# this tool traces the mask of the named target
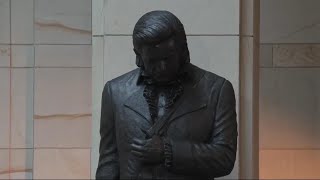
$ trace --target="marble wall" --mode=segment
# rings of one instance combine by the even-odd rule
[[[191,56],[191,62],[200,67],[218,74],[225,77],[231,81],[235,90],[237,101],[239,104],[239,41],[240,5],[238,0],[205,0],[201,1],[185,0],[175,0],[177,1],[163,0],[152,1],[146,0],[93,0],[93,82],[93,123],[92,128],[93,138],[92,143],[91,174],[93,178],[98,162],[98,150],[100,137],[98,132],[101,106],[101,93],[105,82],[133,69],[136,68],[132,42],[131,37],[134,25],[139,18],[145,13],[152,10],[161,9],[168,10],[177,15],[185,26],[189,48]],[[232,174],[224,178],[239,178],[239,163],[237,159],[235,167]]]
[[[0,179],[55,179],[59,178],[84,179],[90,178],[91,127],[91,84],[92,80],[91,49],[92,40],[91,23],[91,0],[0,0],[0,111]]]
[[[320,141],[320,94],[320,38],[320,12],[318,8],[320,5],[320,1],[316,0],[261,0],[261,20],[260,83],[260,178],[265,179],[319,179],[320,175],[319,171],[320,163],[319,155]]]

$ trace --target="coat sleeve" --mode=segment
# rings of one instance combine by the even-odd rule
[[[176,173],[191,174],[199,176],[214,177],[221,177],[230,174],[234,166],[237,148],[237,138],[238,134],[236,116],[236,107],[234,91],[232,85],[229,81],[225,79],[220,91],[217,105],[212,135],[209,142],[203,143],[181,142],[176,142],[170,141],[171,147],[172,153],[171,165],[170,170]]]
[[[99,155],[100,153],[98,167],[96,173],[96,179],[119,179],[119,161],[116,141],[114,116],[113,115],[113,109],[111,91],[109,82],[107,82],[103,90],[102,97],[101,110],[100,131],[101,141],[100,139]]]

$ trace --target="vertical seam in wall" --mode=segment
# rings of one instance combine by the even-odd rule
[[[92,37],[93,31],[93,15],[92,10],[93,4],[93,0],[91,0],[91,8],[90,6],[91,10],[91,81],[93,84],[93,57],[92,59],[93,55],[93,42],[92,44],[93,40],[93,35]],[[91,115],[91,141],[90,150],[89,155],[90,153],[89,159],[90,157],[89,162],[90,160],[89,165],[89,177],[91,180],[91,176],[92,172],[91,174],[92,160],[92,138],[93,130],[92,126],[93,122],[93,108],[94,104],[92,103],[91,104],[91,112],[92,110]],[[92,102],[93,96],[91,92],[91,99],[92,97],[91,102]],[[92,84],[91,85],[92,87]]]
[[[31,178],[34,179],[34,173],[35,175],[34,166],[35,153],[34,144],[35,144],[34,131],[35,127],[34,126],[35,122],[34,121],[35,105],[34,107],[35,101],[35,67],[36,63],[35,56],[36,58],[35,50],[36,46],[35,48],[35,0],[32,0],[33,6],[33,65],[32,69],[33,83],[33,87],[32,96],[33,94],[32,101],[32,107],[33,105],[32,111],[33,109],[32,118],[32,157],[32,171]]]
[[[240,127],[240,119],[241,119],[241,56],[243,55],[241,54],[241,40],[243,39],[239,33],[239,39],[238,39],[238,103],[236,103],[237,107],[236,107],[236,110],[238,114],[238,116],[237,116],[237,124],[238,124],[237,130],[239,135],[240,134],[241,127]],[[240,178],[240,137],[238,136],[238,139],[237,139],[237,154],[236,154],[238,161],[236,165],[238,166],[237,178]],[[240,15],[239,15],[239,22],[240,22]],[[240,23],[239,23],[239,27],[240,27]],[[239,28],[239,32],[240,32],[240,28]],[[239,5],[239,8],[240,8],[240,5]]]
[[[12,143],[11,141],[12,121],[12,44],[11,46],[12,40],[12,33],[11,28],[12,30],[11,15],[11,0],[9,2],[9,21],[10,25],[9,26],[10,31],[9,40],[10,38],[9,47],[10,52],[9,54],[10,58],[9,65],[9,155],[8,174],[8,178],[11,179],[11,143]]]
[[[259,47],[260,41],[260,18],[261,20],[260,13],[260,0],[255,0],[254,2],[253,11],[253,15],[254,19],[253,23],[254,29],[254,35],[253,54],[253,58],[257,58],[258,60],[257,61],[253,61],[254,65],[254,67],[253,71],[255,76],[254,77],[254,83],[252,88],[253,92],[253,105],[256,109],[253,114],[253,133],[254,133],[253,137],[255,137],[252,141],[256,144],[255,147],[255,151],[253,151],[255,160],[253,160],[255,164],[255,168],[253,173],[254,178],[259,178],[259,147],[259,140],[260,142],[259,135],[259,95],[260,73],[259,69],[260,65],[260,45]]]
[[[274,61],[273,63],[274,59],[274,53],[273,55],[274,51],[274,44],[271,44],[271,67],[274,67]]]
[[[102,86],[104,86],[105,80],[105,71],[104,73],[105,69],[104,59],[105,55],[104,57],[105,53],[105,34],[104,36],[105,32],[104,34],[105,20],[105,16],[104,12],[105,8],[106,4],[105,6],[105,1],[103,1],[103,26],[102,31],[103,29],[102,43],[102,47],[103,45],[102,50],[102,76],[103,74],[102,82]]]
[[[241,122],[240,124],[242,117],[242,108],[241,103],[242,105],[242,99],[243,99],[241,95],[242,93],[242,85],[241,81],[243,73],[242,64],[242,53],[243,55],[242,48],[242,42],[243,36],[242,38],[243,30],[241,27],[242,23],[243,11],[243,0],[239,1],[239,49],[238,47],[239,53],[239,65],[238,70],[239,68],[238,81],[238,104],[238,129],[239,137],[242,133],[241,129],[243,124]],[[241,158],[242,152],[242,147],[240,147],[241,145],[242,140],[239,138],[238,137],[238,157],[239,161],[238,166],[239,166],[238,173],[238,178],[241,178],[242,174],[243,174],[242,171],[241,163],[242,157]]]

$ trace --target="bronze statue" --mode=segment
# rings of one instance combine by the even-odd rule
[[[138,68],[106,83],[102,95],[101,120],[100,131],[101,137],[99,162],[96,174],[97,179],[200,179],[206,179],[228,175],[232,171],[236,157],[237,143],[237,129],[235,96],[232,84],[227,80],[215,74],[199,68],[191,64],[184,27],[178,18],[168,11],[151,11],[142,16],[135,25],[133,33],[133,43]]]

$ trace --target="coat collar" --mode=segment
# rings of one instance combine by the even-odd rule
[[[183,83],[184,87],[184,94],[180,97],[182,101],[180,107],[176,109],[176,110],[172,115],[170,119],[174,119],[202,108],[205,107],[208,99],[202,95],[201,91],[197,86],[199,82],[202,78],[205,72],[205,71],[189,63],[185,68],[188,73],[188,79]],[[145,86],[144,84],[136,84],[139,79],[138,73],[134,83],[138,89],[124,101],[124,106],[130,109],[141,116],[151,124],[151,119],[148,105],[143,95],[143,93]],[[186,98],[186,92],[188,91],[192,91],[192,93],[187,93],[188,94],[192,94],[192,96],[188,95]]]

